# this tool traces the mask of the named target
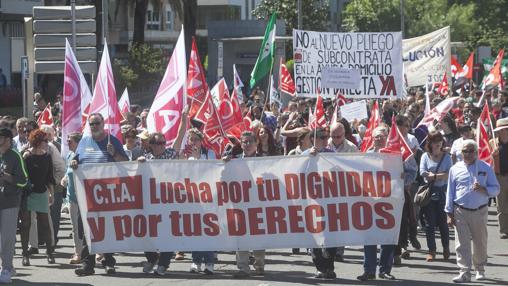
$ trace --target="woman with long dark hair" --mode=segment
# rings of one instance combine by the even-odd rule
[[[272,131],[268,128],[264,126],[257,130],[256,136],[258,141],[257,152],[259,156],[271,156],[282,155],[282,151],[280,147],[275,142],[275,140]]]

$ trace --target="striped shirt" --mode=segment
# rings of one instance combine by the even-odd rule
[[[107,148],[108,140],[107,135],[102,141],[96,141],[90,136],[84,136],[80,141],[78,146],[76,150],[76,155],[75,159],[78,160],[78,164],[101,163],[114,162],[113,157],[107,152]],[[123,148],[123,146],[117,138],[110,135],[110,141],[114,148],[116,153],[120,153],[124,157],[128,158]]]

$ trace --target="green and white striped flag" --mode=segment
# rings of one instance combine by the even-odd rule
[[[269,73],[272,67],[274,59],[275,47],[276,24],[275,26],[276,18],[276,13],[273,13],[270,19],[265,32],[264,37],[257,60],[251,75],[250,83],[250,87],[253,88],[257,81],[261,80],[265,75]]]

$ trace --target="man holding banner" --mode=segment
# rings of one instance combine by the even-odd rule
[[[104,117],[99,113],[93,113],[88,118],[88,123],[90,126],[91,136],[86,136],[81,139],[76,151],[76,156],[71,163],[72,169],[77,169],[78,164],[100,163],[128,161],[128,157],[125,152],[121,143],[117,138],[105,132],[104,127]],[[95,262],[95,254],[90,254],[86,240],[84,240],[83,247],[81,254],[82,262],[82,267],[75,270],[76,275],[81,276],[86,276],[94,274]],[[105,253],[102,263],[106,270],[107,275],[115,273],[115,260],[112,253]],[[87,218],[81,217],[77,222],[86,223],[82,220]],[[84,235],[82,226],[80,228],[81,236]]]

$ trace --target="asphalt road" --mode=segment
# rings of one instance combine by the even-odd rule
[[[72,252],[72,240],[69,236],[70,230],[70,221],[64,215],[60,237],[59,246],[56,251],[56,264],[48,265],[44,254],[32,256],[30,268],[21,266],[20,243],[17,244],[17,255],[14,262],[17,272],[17,276],[13,277],[13,285],[60,285],[64,286],[97,285],[119,285],[123,286],[156,285],[221,285],[240,285],[244,286],[255,285],[324,285],[328,284],[349,285],[409,285],[413,286],[424,285],[429,286],[454,284],[451,280],[458,273],[454,253],[449,261],[443,261],[439,240],[437,261],[426,263],[424,250],[411,252],[411,258],[403,261],[403,265],[395,267],[391,273],[398,279],[391,281],[379,279],[362,283],[355,278],[362,273],[363,252],[361,247],[348,247],[345,252],[345,262],[335,262],[337,280],[320,280],[313,278],[315,270],[310,256],[304,254],[296,255],[291,254],[291,249],[283,249],[269,250],[266,257],[265,276],[255,276],[241,280],[233,279],[232,274],[236,272],[235,257],[233,253],[218,253],[219,261],[215,264],[216,273],[211,276],[200,274],[192,274],[188,272],[191,263],[190,254],[186,254],[186,259],[182,261],[172,261],[170,268],[164,277],[157,277],[152,274],[145,274],[141,271],[144,258],[143,254],[116,254],[117,261],[116,274],[110,276],[106,275],[103,269],[97,268],[95,275],[87,277],[77,277],[74,273],[75,265],[67,264]],[[508,285],[508,240],[501,240],[498,235],[495,208],[491,207],[489,211],[489,220],[488,224],[489,236],[488,248],[489,262],[486,268],[487,280],[479,282],[473,281],[469,284],[476,285]],[[420,232],[419,238],[424,249],[426,247],[424,233]],[[451,244],[452,250],[455,244],[452,240]],[[453,230],[451,236],[453,241]]]

